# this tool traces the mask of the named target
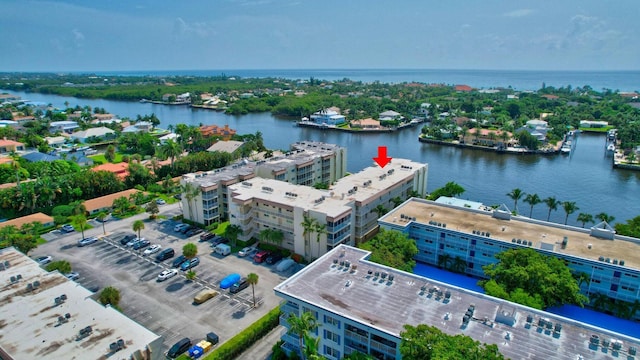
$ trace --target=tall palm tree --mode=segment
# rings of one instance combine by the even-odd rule
[[[308,250],[310,246],[310,234],[314,231],[316,222],[316,220],[306,215],[304,215],[303,220],[301,224],[303,228],[303,235],[305,242],[304,249],[305,253],[305,257],[306,259],[309,255]]]
[[[511,191],[512,192],[507,193],[507,196],[514,200],[514,211],[517,215],[517,204],[519,199],[525,194],[521,189],[517,188],[516,188]]]
[[[192,203],[195,198],[200,194],[200,187],[188,182],[181,186],[181,190],[184,196],[187,201],[190,219],[191,221],[195,221],[193,214],[193,208]]]
[[[133,231],[137,232],[138,233],[138,237],[140,240],[141,236],[141,230],[143,230],[145,228],[144,223],[142,220],[137,220],[133,222],[132,227]]]
[[[167,139],[165,143],[160,146],[159,150],[161,155],[170,159],[171,168],[173,168],[175,158],[179,157],[182,153],[182,149],[180,144],[171,139]]]
[[[563,224],[567,225],[569,215],[580,209],[579,208],[574,201],[572,202],[566,201],[562,203],[563,208],[566,214],[565,219],[565,223]]]
[[[72,217],[72,222],[71,220],[72,225],[76,228],[78,228],[81,230],[82,238],[85,239],[84,230],[85,229],[87,220],[86,216],[83,214],[77,214]]]
[[[255,292],[254,286],[258,284],[259,278],[259,277],[257,274],[253,273],[249,273],[247,276],[247,283],[251,285],[252,287],[253,302],[253,306],[254,308],[256,307]]]
[[[309,311],[307,311],[302,313],[299,317],[294,314],[296,313],[290,313],[286,321],[290,324],[289,333],[293,335],[297,335],[299,339],[299,350],[303,360],[304,360],[303,344],[303,340],[305,336],[307,336],[309,332],[315,330],[320,325],[314,315]]]
[[[582,223],[582,228],[584,228],[586,223],[589,222],[589,223],[593,223],[594,221],[593,215],[586,213],[579,213],[577,217],[577,221]]]
[[[532,213],[534,206],[542,202],[542,200],[538,195],[534,193],[535,194],[527,194],[524,200],[523,199],[524,202],[529,204],[530,206],[530,216],[528,217],[532,218]]]
[[[608,215],[607,213],[602,212],[594,216],[596,217],[596,218],[609,224],[615,220],[615,217],[613,216]]]
[[[243,234],[243,232],[242,228],[238,225],[234,224],[231,224],[226,227],[224,232],[224,236],[231,241],[232,245],[235,246],[239,236]]]
[[[315,223],[314,231],[316,234],[316,239],[317,243],[318,253],[317,257],[319,258],[320,256],[320,239],[321,235],[326,234],[328,233],[326,224]]]
[[[549,221],[551,212],[552,210],[555,211],[560,203],[555,197],[551,196],[551,197],[546,198],[542,201],[549,207],[547,222]]]
[[[101,211],[96,217],[102,224],[103,230],[103,234],[106,235],[105,223],[105,219],[106,219],[108,215],[105,211]]]

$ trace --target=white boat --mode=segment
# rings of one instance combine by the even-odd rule
[[[607,151],[610,152],[615,152],[615,145],[614,143],[610,143],[607,147]]]
[[[566,143],[560,148],[561,153],[565,154],[569,154],[571,151],[571,145]]]

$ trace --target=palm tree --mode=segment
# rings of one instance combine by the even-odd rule
[[[255,292],[254,286],[258,284],[259,278],[259,277],[257,274],[253,273],[249,273],[247,276],[247,283],[251,285],[252,287],[253,302],[253,306],[254,308],[256,307]]]
[[[521,189],[517,188],[515,188],[509,193],[507,193],[507,196],[514,200],[514,211],[517,215],[517,203],[520,198],[525,194]]]
[[[591,214],[583,213],[579,213],[577,217],[577,221],[582,223],[582,228],[584,228],[587,222],[592,223],[594,222],[594,219],[592,215]]]
[[[602,212],[594,216],[598,219],[609,224],[615,220],[615,217],[613,216],[608,215],[607,213]]]
[[[316,232],[316,236],[318,251],[318,259],[320,256],[320,239],[321,235],[326,234],[328,234],[328,231],[326,229],[326,224],[321,224],[316,222],[314,229],[315,234]]]
[[[103,234],[106,235],[105,223],[105,219],[106,219],[108,215],[105,211],[101,211],[96,217],[102,224],[103,230]]]
[[[290,324],[289,333],[293,335],[297,335],[299,338],[299,350],[301,354],[303,360],[304,360],[303,344],[303,340],[305,336],[307,336],[309,332],[314,330],[320,325],[314,315],[309,311],[307,311],[302,313],[300,317],[296,316],[295,313],[290,313],[286,321]]]
[[[224,236],[231,241],[232,245],[235,246],[239,236],[243,234],[243,232],[242,228],[238,225],[234,224],[231,224],[226,227],[224,232]]]
[[[81,230],[82,238],[85,239],[84,230],[85,229],[87,220],[86,216],[83,214],[77,214],[72,217],[72,222],[71,220],[72,225],[76,228],[78,228]]]
[[[176,142],[169,138],[165,143],[160,146],[159,150],[161,155],[166,157],[170,159],[171,168],[173,168],[175,158],[182,154],[182,150],[180,144]]]
[[[378,217],[379,218],[386,214],[389,211],[381,204],[379,204],[372,210],[377,213]]]
[[[184,194],[185,199],[187,200],[189,213],[190,217],[190,220],[194,221],[192,201],[200,194],[200,187],[192,184],[193,183],[188,182],[183,185],[181,185],[181,190]]]
[[[530,206],[530,216],[528,217],[532,218],[532,213],[534,206],[542,202],[542,199],[536,194],[527,194],[524,200],[524,202],[529,204]]]
[[[565,219],[565,223],[563,224],[567,225],[569,215],[570,215],[576,211],[579,210],[579,206],[578,208],[575,202],[573,202],[566,201],[562,203],[563,208],[566,214]]]
[[[555,197],[551,196],[543,200],[548,207],[549,208],[547,222],[549,221],[551,212],[552,210],[555,211],[560,203]]]
[[[315,228],[316,220],[306,215],[304,215],[303,220],[301,224],[304,230],[303,231],[303,235],[305,242],[305,258],[309,257],[308,249],[310,246],[310,238],[309,240],[310,235],[314,230]]]
[[[141,238],[141,230],[143,230],[145,228],[144,223],[142,220],[137,220],[133,222],[132,227],[133,231],[138,233],[138,238]]]
[[[438,256],[437,266],[440,267],[447,269],[448,269],[449,264],[451,261],[451,256],[445,253],[442,254]]]
[[[404,202],[400,197],[395,197],[390,200],[393,202],[394,208],[398,207],[400,205]]]
[[[459,256],[456,256],[453,260],[451,267],[451,271],[459,273],[464,273],[466,268],[467,264],[465,260]]]

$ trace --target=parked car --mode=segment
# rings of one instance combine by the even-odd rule
[[[167,353],[167,356],[172,359],[177,357],[187,351],[192,345],[191,340],[188,338],[183,338],[172,346]]]
[[[159,262],[163,261],[172,257],[176,254],[175,253],[174,249],[170,248],[165,248],[167,249],[163,249],[156,257],[156,261]]]
[[[120,244],[125,246],[132,240],[136,239],[138,237],[134,234],[127,234],[120,240]]]
[[[205,232],[200,236],[200,240],[201,242],[208,241],[216,237],[218,235],[209,232]]]
[[[150,245],[150,241],[143,238],[135,243],[132,247],[135,250],[139,250],[144,248]]]
[[[79,273],[77,272],[71,272],[67,274],[66,273],[66,277],[71,280],[74,281],[78,280],[80,277]]]
[[[194,304],[201,304],[214,297],[218,295],[218,292],[212,289],[205,289],[195,295],[194,300]]]
[[[136,237],[130,240],[126,244],[127,247],[131,247],[135,245],[134,244],[141,240],[143,240],[146,238],[140,238]]]
[[[173,197],[178,200],[181,200],[182,199],[182,195],[179,193],[180,194],[175,194]]]
[[[182,271],[186,271],[198,265],[200,261],[198,257],[196,257],[189,260],[184,261],[180,266],[180,268]]]
[[[272,265],[278,262],[283,259],[283,258],[282,254],[278,253],[274,253],[266,258],[266,263],[270,265]]]
[[[178,224],[174,227],[174,232],[182,232],[182,230],[187,228],[191,226],[190,225],[182,223]]]
[[[51,256],[40,256],[35,259],[38,264],[41,265],[45,265],[51,263],[53,259],[52,258]]]
[[[94,243],[98,241],[99,240],[95,237],[87,237],[89,238],[85,238],[78,241],[78,247],[81,247],[89,245]]]
[[[229,291],[233,294],[237,293],[245,289],[249,286],[249,284],[246,278],[242,278],[241,280],[232,285]]]
[[[181,255],[175,259],[172,264],[173,269],[174,268],[178,268],[179,267],[187,260],[185,256],[183,255]]]
[[[259,263],[261,263],[265,261],[266,259],[270,254],[268,251],[262,250],[255,254],[253,258],[254,262]]]
[[[163,199],[160,198],[156,199],[156,204],[159,205],[165,205],[166,203],[167,202]]]
[[[182,228],[180,231],[181,233],[185,234],[192,229],[196,227],[192,225],[187,225],[187,226]]]
[[[229,243],[229,239],[223,237],[217,236],[212,240],[211,241],[211,246],[214,247],[220,244],[227,244]]]
[[[201,228],[197,227],[191,227],[190,229],[185,232],[185,235],[190,237],[200,233],[204,231]]]
[[[206,334],[206,341],[210,342],[213,345],[215,345],[219,343],[219,336],[213,332],[210,332]]]
[[[74,232],[75,230],[75,229],[72,225],[68,224],[64,224],[60,229],[62,231],[66,233]]]
[[[157,277],[157,281],[160,282],[161,282],[173,277],[178,274],[178,273],[177,269],[170,269],[166,270],[163,270]]]
[[[163,247],[159,244],[155,244],[153,245],[152,245],[143,252],[143,255],[146,256],[159,252],[162,248]]]
[[[253,247],[245,247],[238,252],[238,256],[243,257],[249,256],[250,255],[257,250]]]

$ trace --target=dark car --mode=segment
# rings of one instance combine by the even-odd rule
[[[172,265],[173,268],[177,268],[181,266],[183,262],[184,262],[187,260],[185,256],[183,255],[181,255],[175,259],[172,264]]]
[[[132,240],[136,238],[137,236],[134,234],[127,234],[120,240],[120,244],[126,246],[127,243]]]
[[[272,265],[276,263],[281,260],[282,260],[283,256],[282,255],[278,253],[274,253],[266,258],[266,263],[270,265]]]
[[[197,227],[191,227],[185,234],[186,236],[190,236],[189,237],[200,233],[204,231],[201,228]]]
[[[186,234],[186,233],[196,227],[192,225],[187,225],[189,226],[186,226],[180,230],[181,233]]]
[[[187,351],[192,345],[191,339],[187,338],[183,338],[172,346],[167,353],[168,358],[175,358]]]
[[[214,247],[217,245],[222,244],[227,244],[229,243],[229,239],[216,235],[211,241],[211,246]]]
[[[249,286],[249,284],[246,278],[242,278],[242,279],[230,287],[230,293],[234,294],[239,292],[245,289]]]
[[[150,241],[145,239],[141,239],[133,245],[133,249],[135,250],[139,250],[144,248],[150,245]]]
[[[165,248],[167,249],[163,249],[156,257],[156,261],[160,262],[168,259],[173,257],[175,254],[175,253],[174,249],[170,248]]]
[[[200,241],[205,242],[203,241],[208,241],[216,237],[218,235],[208,232],[204,233],[200,236]]]

